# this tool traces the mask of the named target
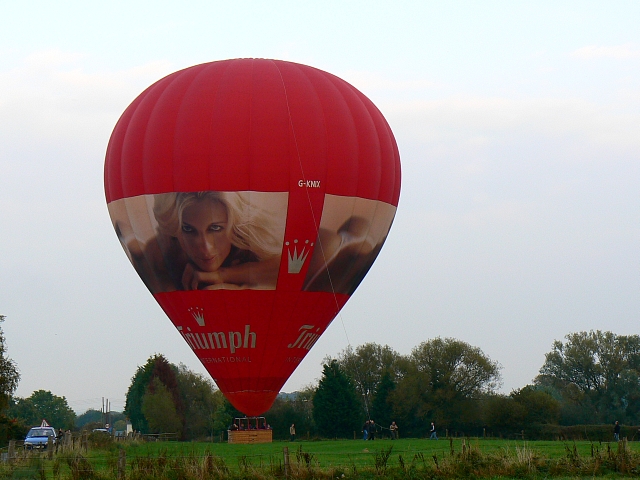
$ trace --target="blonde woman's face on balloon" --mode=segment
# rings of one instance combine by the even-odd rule
[[[201,271],[212,272],[218,270],[231,251],[231,245],[227,211],[225,206],[221,203],[205,199],[191,204],[184,208],[179,236],[179,242],[193,264]]]

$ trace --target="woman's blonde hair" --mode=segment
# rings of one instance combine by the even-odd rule
[[[189,206],[199,202],[208,201],[221,204],[226,210],[228,221],[228,233],[231,243],[239,249],[249,250],[262,260],[281,254],[282,246],[282,240],[277,234],[279,221],[273,214],[255,205],[250,202],[250,192],[235,192],[202,191],[198,192],[187,192],[160,194],[154,195],[154,215],[158,223],[158,234],[177,238],[181,229],[183,212]]]

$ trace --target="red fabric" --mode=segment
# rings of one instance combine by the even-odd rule
[[[281,61],[260,59],[236,59],[203,64],[173,73],[150,86],[125,111],[114,129],[107,149],[104,178],[107,203],[138,196],[172,192],[221,191],[288,192],[288,202],[282,254],[276,290],[209,290],[152,292],[159,303],[233,405],[247,415],[258,415],[268,410],[283,384],[349,298],[382,246],[398,202],[400,190],[400,164],[398,150],[392,132],[379,110],[359,91],[336,76],[308,66]],[[318,256],[319,231],[328,195],[345,197],[342,207],[357,211],[358,198],[392,205],[386,231],[376,233],[376,249],[364,260],[347,253],[326,270],[325,276],[341,286],[337,293],[326,291],[302,291],[313,253]],[[288,271],[288,256],[295,245],[305,246],[309,258],[297,275]],[[196,312],[204,312],[205,326],[198,324]],[[342,235],[343,240],[351,234],[334,228],[332,233]],[[372,225],[378,208],[367,211]],[[346,282],[337,278],[344,271]],[[230,346],[240,340],[243,347]]]
[[[298,179],[326,180],[321,192],[379,200],[397,206],[400,189],[400,167],[398,151],[391,130],[379,110],[360,92],[339,78],[315,68],[283,61],[258,59],[236,59],[198,65],[169,75],[148,88],[126,109],[115,128],[108,146],[105,168],[105,186],[107,202],[136,195],[177,191],[219,190],[228,191],[281,191],[298,190]]]

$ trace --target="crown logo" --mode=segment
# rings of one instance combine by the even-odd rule
[[[192,307],[188,309],[188,311],[192,316],[197,323],[201,327],[205,326],[204,311],[204,309],[200,307]]]
[[[288,254],[288,273],[294,274],[298,274],[301,270],[311,249],[306,247],[312,247],[314,243],[310,243],[309,240],[305,240],[305,244],[299,253],[297,249],[298,239],[293,240],[293,252],[290,246],[290,242],[284,242],[288,246],[287,250]]]

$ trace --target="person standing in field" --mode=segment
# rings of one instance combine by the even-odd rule
[[[619,441],[620,427],[619,421],[616,421],[614,427],[614,439],[616,442]]]
[[[363,440],[368,440],[369,428],[369,420],[366,420],[362,428],[363,436]]]
[[[290,427],[290,440],[291,442],[295,441],[296,432],[295,428],[295,424],[292,423]]]
[[[434,422],[431,422],[430,439],[434,440],[438,440],[438,438],[436,432],[436,428]]]
[[[395,421],[392,421],[392,422],[389,428],[391,435],[391,440],[396,440],[398,437],[398,427]]]
[[[374,420],[370,420],[369,423],[369,440],[375,440],[376,430],[376,425]]]

